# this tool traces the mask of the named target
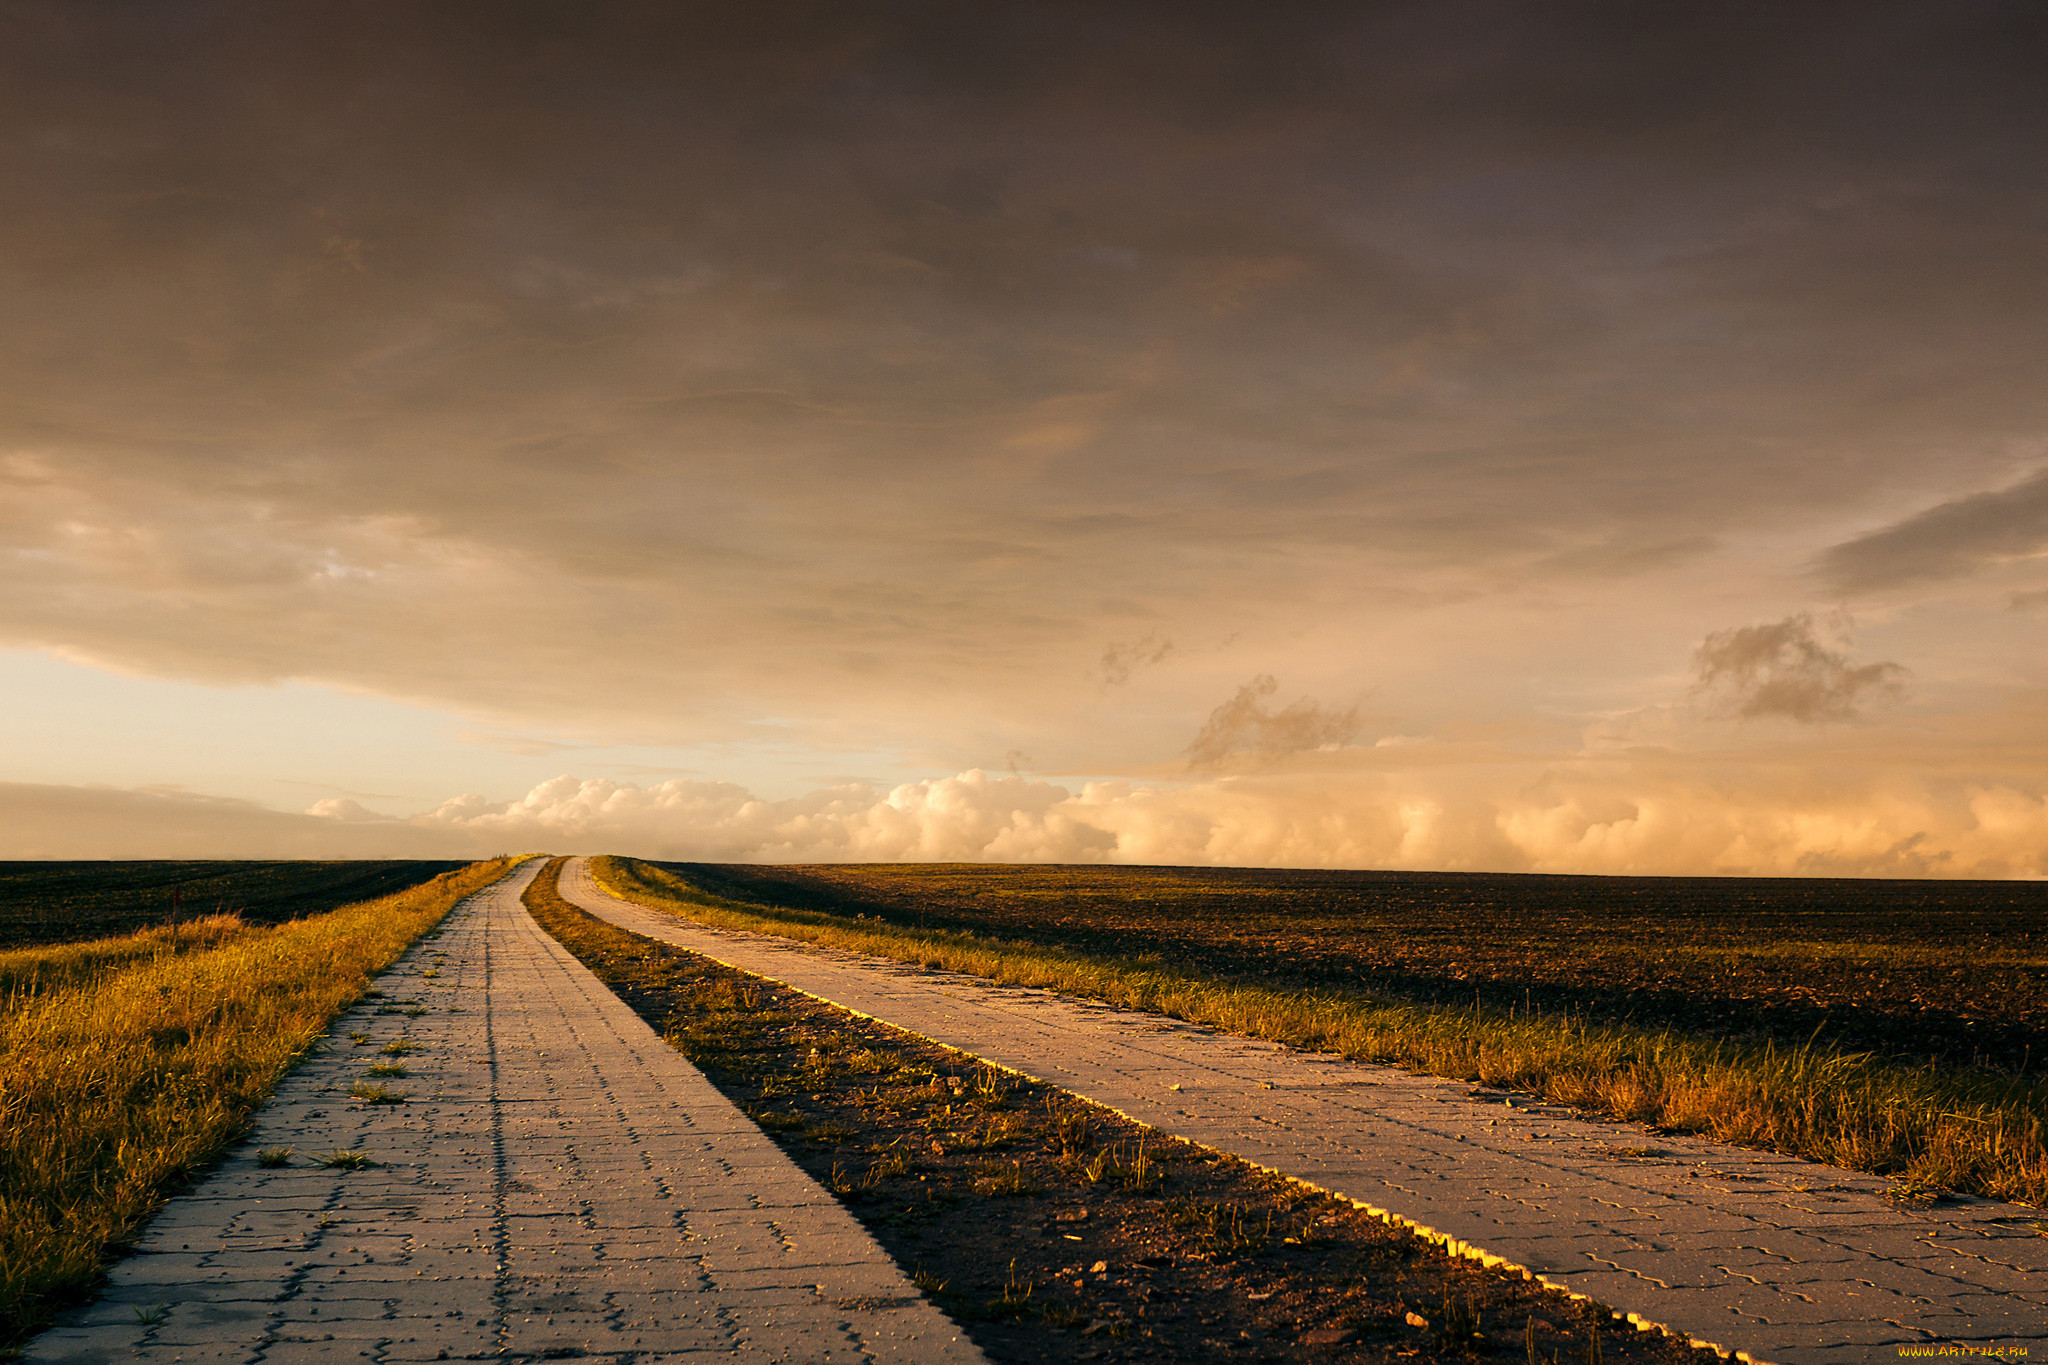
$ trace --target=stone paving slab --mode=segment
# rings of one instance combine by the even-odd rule
[[[923,1297],[851,1215],[529,917],[519,900],[539,862],[467,900],[377,982],[382,995],[349,1011],[257,1116],[255,1135],[193,1191],[166,1204],[134,1255],[112,1268],[104,1295],[30,1343],[23,1358],[38,1365],[149,1361],[233,1365],[470,1359],[517,1362],[576,1357],[633,1365],[679,1362],[889,1362],[976,1365],[983,1355]],[[408,1044],[400,1105],[364,1105],[349,1094],[389,1043]],[[350,1172],[314,1164],[318,1153],[355,1152],[377,1164]],[[271,1146],[296,1149],[290,1166],[262,1168],[256,1153]]]
[[[755,934],[715,931],[608,895],[576,858],[560,879],[564,898],[632,932],[660,939],[1080,1095],[1139,1121],[1320,1187],[1488,1264],[1503,1264],[1748,1361],[1811,1365],[1898,1359],[1901,1349],[1940,1341],[2048,1352],[2048,1239],[2036,1230],[2043,1211],[1973,1199],[1921,1210],[1886,1200],[1884,1179],[1784,1157],[1581,1118],[1566,1110],[1460,1083],[1298,1051],[1173,1020]]]

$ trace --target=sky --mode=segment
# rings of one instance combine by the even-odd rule
[[[2041,877],[2048,857],[2048,18],[2037,4],[1188,4],[93,3],[0,1],[0,857],[453,856],[534,849],[741,861],[1034,860],[1630,873]]]

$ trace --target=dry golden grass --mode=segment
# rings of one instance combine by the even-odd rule
[[[1912,1066],[1826,1048],[1739,1044],[1702,1036],[1493,1010],[1389,1003],[1338,991],[1315,992],[1211,979],[1162,965],[1035,944],[1023,939],[922,931],[881,921],[738,902],[710,895],[664,869],[630,859],[597,858],[592,872],[613,893],[715,927],[751,930],[1015,984],[1057,990],[1303,1047],[1534,1093],[1595,1112],[1894,1177],[1902,1194],[1948,1189],[2039,1205],[2048,1202],[2048,1084],[1978,1072]]]
[[[265,929],[224,917],[109,940],[0,954],[0,1199],[0,1345],[19,1340],[45,1320],[52,1305],[94,1283],[107,1249],[131,1238],[176,1183],[214,1158],[236,1137],[279,1078],[324,1032],[335,1014],[460,899],[502,877],[518,860],[500,858],[459,869],[397,894]]]

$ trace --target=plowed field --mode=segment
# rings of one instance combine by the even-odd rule
[[[1641,878],[1115,867],[1029,867],[942,865],[760,866],[668,864],[707,889],[736,899],[1068,946],[1092,954],[1148,956],[1222,978],[1440,1004],[1472,1002],[1741,1039],[1818,1042],[1895,1057],[2032,1072],[2032,1050],[2048,1027],[2048,887],[2037,883],[1821,879]]]
[[[390,860],[386,861],[174,861],[0,862],[0,949],[83,940],[128,933],[179,919],[233,912],[252,922],[277,923],[402,890],[464,865],[461,861]]]

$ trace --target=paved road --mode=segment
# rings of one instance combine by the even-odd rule
[[[978,1363],[983,1357],[910,1284],[855,1220],[528,916],[518,900],[538,863],[468,900],[378,983],[385,995],[342,1018],[325,1048],[286,1079],[259,1117],[257,1137],[189,1195],[171,1201],[96,1305],[29,1345],[30,1362],[399,1362],[473,1358],[521,1362],[574,1356],[637,1365],[690,1361]],[[410,1042],[405,1104],[363,1106],[348,1094],[390,1041]],[[317,1166],[312,1154],[356,1152],[378,1164],[355,1172]],[[293,1165],[265,1170],[255,1154],[270,1146],[296,1147]]]
[[[2037,1231],[2038,1210],[1974,1200],[1918,1212],[1885,1200],[1881,1179],[1780,1157],[1575,1118],[1566,1112],[1463,1084],[1286,1049],[1146,1015],[875,959],[800,947],[770,936],[715,932],[608,896],[576,859],[561,880],[565,897],[636,933],[659,938],[1063,1088],[1151,1125],[1336,1193],[1481,1259],[1525,1269],[1547,1282],[1747,1359],[1788,1365],[1897,1360],[1904,1349],[1939,1340],[2048,1348],[2048,1238]]]

